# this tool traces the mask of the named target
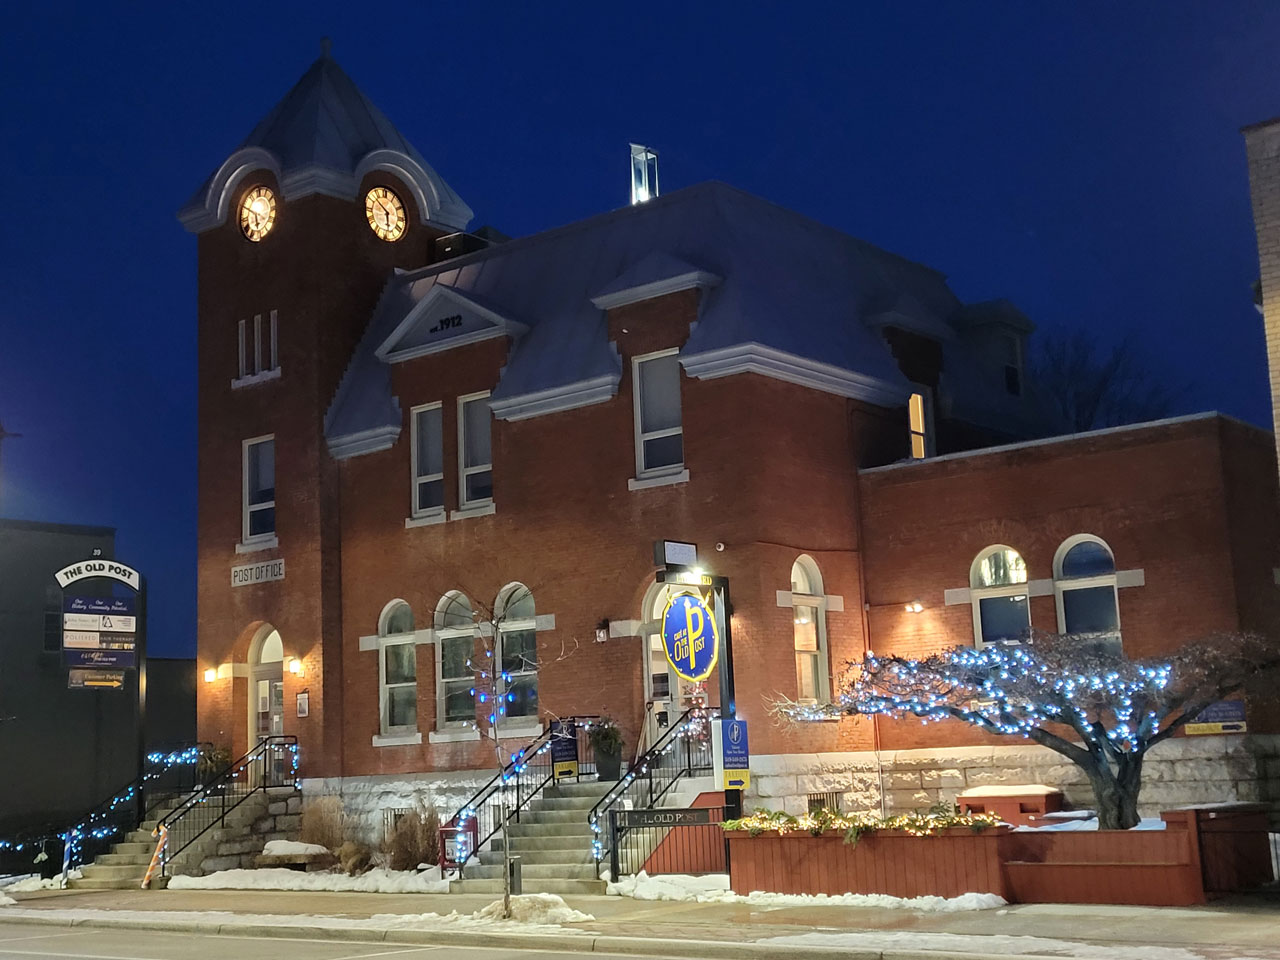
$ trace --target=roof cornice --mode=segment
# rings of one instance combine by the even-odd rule
[[[881,406],[898,406],[906,403],[911,390],[894,383],[789,353],[755,342],[749,342],[689,355],[681,354],[681,364],[688,375],[700,379],[712,379],[742,373],[753,373]]]

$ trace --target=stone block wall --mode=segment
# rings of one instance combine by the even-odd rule
[[[302,781],[303,803],[325,796],[336,796],[341,798],[348,821],[352,823],[353,838],[375,847],[382,842],[383,811],[388,809],[419,808],[436,810],[442,823],[450,818],[494,776],[495,771],[474,770],[449,773],[385,775],[307,779]]]
[[[302,794],[291,787],[268,788],[265,795],[253,797],[228,816],[226,824],[214,830],[200,842],[196,852],[178,872],[201,875],[224,870],[254,867],[256,857],[261,854],[267,842],[273,840],[299,840]]]
[[[1029,743],[1010,746],[937,748],[873,752],[768,755],[752,757],[752,782],[745,808],[781,809],[794,814],[805,813],[809,794],[837,793],[845,810],[880,810],[882,789],[887,814],[927,809],[938,802],[950,803],[967,788],[991,785],[1042,784],[1062,789],[1069,808],[1092,808],[1092,793],[1083,770],[1048,749]],[[1153,817],[1174,806],[1231,801],[1259,801],[1271,804],[1273,821],[1280,824],[1280,735],[1181,737],[1157,745],[1146,757],[1140,807],[1143,816]]]

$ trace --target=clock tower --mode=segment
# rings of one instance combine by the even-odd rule
[[[465,229],[473,212],[332,59],[326,46],[321,57],[206,180],[177,216],[186,229],[198,235],[198,635],[200,739],[228,747],[237,758],[269,734],[297,735],[308,777],[340,770],[342,713],[339,466],[324,446],[324,421],[341,377],[387,280],[397,268],[416,268],[432,262],[437,238]]]

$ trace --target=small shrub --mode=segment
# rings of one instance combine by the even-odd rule
[[[346,818],[341,798],[336,796],[326,796],[314,799],[305,805],[301,815],[300,828],[300,838],[302,842],[318,844],[334,852],[343,846],[346,823]]]
[[[341,844],[337,851],[337,855],[342,870],[350,876],[354,876],[368,871],[372,864],[372,851],[366,846],[350,840]]]
[[[414,810],[406,813],[399,818],[386,840],[385,851],[389,870],[415,870],[420,863],[435,865],[439,864],[439,816],[433,808]]]

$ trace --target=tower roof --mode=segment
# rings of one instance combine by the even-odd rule
[[[316,193],[354,200],[361,178],[372,170],[387,170],[406,182],[415,195],[422,218],[450,228],[463,229],[472,217],[472,211],[393,124],[352,81],[326,50],[288,92],[256,126],[233,154],[201,186],[178,217],[190,231],[201,232],[224,222],[231,193],[241,178],[255,169],[269,168],[276,174],[286,200]]]

